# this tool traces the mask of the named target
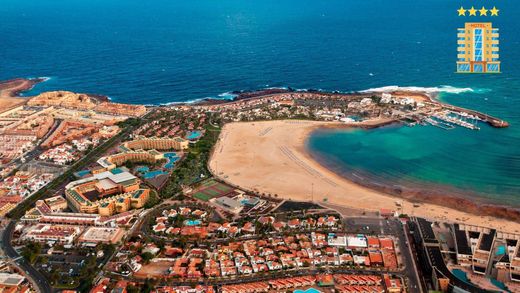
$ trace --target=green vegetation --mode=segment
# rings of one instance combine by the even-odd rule
[[[121,127],[119,128],[134,127],[139,126],[141,122],[139,118],[134,118],[132,117],[125,120],[126,121],[121,121],[117,123],[117,126]]]
[[[141,254],[142,259],[144,264],[148,264],[150,261],[150,260],[154,258],[154,255],[153,254],[149,252],[144,252],[146,253]]]
[[[151,188],[149,197],[144,207],[146,209],[147,209],[151,208],[160,203],[161,200],[157,193],[158,192]]]
[[[212,148],[217,141],[221,130],[208,124],[205,127],[206,131],[204,136],[194,145],[190,146],[189,150],[184,159],[179,162],[177,168],[173,171],[169,181],[161,191],[161,198],[168,198],[180,193],[182,185],[191,185],[203,179],[211,176],[211,174],[207,168],[207,164],[209,159]]]
[[[150,279],[146,279],[143,286],[142,285],[141,292],[145,293],[149,293],[150,292],[154,289],[156,284],[156,280]]]
[[[228,193],[233,190],[233,188],[225,184],[219,182],[213,179],[208,179],[210,180],[203,181],[200,185],[202,188],[192,196],[203,201],[208,201],[212,198],[220,196]]]
[[[129,293],[139,293],[139,288],[131,284],[130,284],[126,287],[126,291]]]
[[[205,201],[209,201],[212,197],[213,199],[213,196],[209,196],[206,194],[202,192],[198,192],[193,195],[193,197],[194,197],[200,200]]]
[[[113,244],[98,244],[95,249],[89,248],[72,248],[66,249],[61,245],[57,244],[54,248],[57,250],[64,251],[73,255],[80,255],[85,257],[79,268],[77,267],[69,267],[64,263],[59,263],[58,265],[48,262],[47,256],[43,257],[41,256],[35,261],[41,263],[47,263],[49,270],[42,270],[42,272],[53,287],[57,289],[73,289],[82,292],[89,292],[93,285],[93,280],[97,275],[103,263],[105,263],[114,253],[117,247]],[[98,258],[96,253],[100,251],[103,251],[103,258]]]
[[[18,219],[22,217],[28,209],[34,205],[37,200],[51,196],[66,182],[73,178],[74,173],[83,169],[95,159],[101,156],[117,143],[130,134],[137,125],[131,123],[129,127],[124,128],[121,132],[98,146],[75,163],[66,171],[44,187],[22,202],[20,203],[12,210],[7,215],[8,217],[14,219]],[[130,118],[138,121],[142,124],[145,119],[144,116],[142,119]]]
[[[26,261],[32,264],[34,264],[38,258],[42,248],[41,244],[36,242],[29,242],[22,248],[21,252],[21,256],[23,256]]]

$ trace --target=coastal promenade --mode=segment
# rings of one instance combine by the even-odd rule
[[[326,202],[367,211],[378,211],[382,209],[398,210],[402,213],[419,216],[435,221],[467,223],[485,227],[491,227],[504,232],[519,233],[520,224],[497,217],[477,215],[444,206],[407,200],[361,186],[348,180],[325,168],[312,158],[306,151],[306,142],[310,133],[318,128],[337,127],[346,127],[342,124],[331,122],[299,121],[277,121],[232,123],[225,125],[213,153],[209,166],[213,173],[227,182],[243,188],[262,193],[278,194],[282,198],[304,201]]]

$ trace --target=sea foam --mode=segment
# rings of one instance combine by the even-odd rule
[[[445,85],[437,87],[419,87],[411,86],[407,87],[393,86],[387,86],[375,88],[371,88],[366,90],[360,91],[362,93],[385,92],[403,91],[422,92],[434,94],[435,93],[447,93],[458,94],[468,92],[474,92],[473,88],[459,88],[451,86]]]

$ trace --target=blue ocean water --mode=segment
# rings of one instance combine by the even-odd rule
[[[518,91],[520,87],[520,43],[519,6],[512,1],[402,0],[333,0],[327,1],[293,0],[278,1],[208,0],[185,1],[165,0],[144,1],[140,0],[1,0],[0,9],[0,79],[46,76],[52,78],[25,94],[30,95],[49,90],[67,90],[108,95],[114,101],[130,103],[155,104],[194,100],[207,97],[226,97],[225,92],[278,86],[352,91],[391,85],[429,87],[447,86],[473,89],[459,94],[444,93],[441,98],[451,103],[476,109],[509,120],[511,128],[498,130],[485,127],[478,133],[464,130],[441,131],[432,127],[402,128],[394,127],[372,131],[342,132],[320,132],[311,138],[308,147],[326,163],[344,173],[354,168],[368,175],[391,181],[445,184],[464,190],[477,191],[484,197],[506,203],[520,203],[520,123]],[[462,27],[464,21],[492,21],[500,30],[502,75],[455,75],[457,27]],[[456,11],[462,5],[479,7],[496,5],[500,10],[500,17],[458,17]],[[381,157],[374,161],[374,151]]]

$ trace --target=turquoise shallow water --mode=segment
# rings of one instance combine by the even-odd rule
[[[495,134],[498,130],[482,124],[481,131],[472,131],[460,128],[448,131],[431,126],[402,127],[392,126],[370,130],[330,130],[318,131],[309,139],[308,146],[312,154],[318,157],[321,162],[338,172],[354,180],[366,180],[391,186],[411,188],[417,190],[426,189],[436,193],[443,190],[451,194],[466,195],[473,194],[496,203],[520,205],[519,190],[519,162],[510,159],[519,155],[517,149],[503,142],[515,138]]]
[[[158,0],[152,1],[130,0],[2,0],[0,7],[0,78],[48,76],[50,80],[35,87],[26,96],[48,90],[65,90],[104,94],[119,102],[153,104],[195,100],[206,97],[226,98],[226,92],[277,86],[331,90],[352,91],[391,85],[429,87],[451,86],[457,88],[469,88],[474,91],[455,94],[444,93],[441,98],[451,103],[490,113],[509,121],[512,127],[506,129],[493,129],[483,126],[481,131],[473,132],[460,129],[447,132],[431,127],[401,128],[393,127],[370,131],[340,132],[320,132],[310,139],[310,150],[326,163],[340,172],[349,172],[354,168],[365,176],[391,183],[415,186],[419,183],[430,188],[448,185],[463,193],[478,193],[479,197],[501,203],[518,205],[520,201],[520,67],[518,62],[520,58],[520,6],[513,1],[403,0],[332,0],[328,1],[298,0],[275,1],[209,0],[185,1]],[[500,29],[502,75],[455,75],[456,47],[456,29],[466,21],[490,21]],[[498,18],[460,18],[455,12],[460,6],[472,4],[476,7],[495,5],[501,10]]]

